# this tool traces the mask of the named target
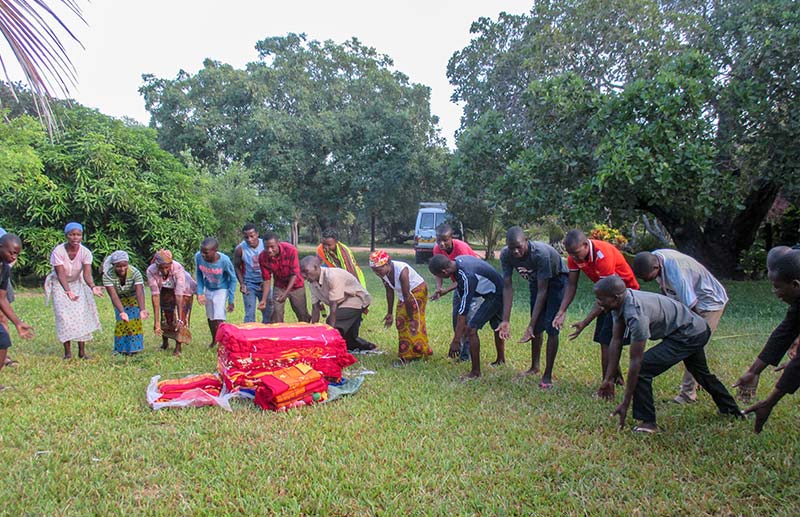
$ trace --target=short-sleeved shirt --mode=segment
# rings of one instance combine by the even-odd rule
[[[551,246],[543,242],[528,240],[528,253],[520,258],[513,257],[509,251],[507,246],[502,249],[500,256],[500,260],[504,278],[511,278],[514,269],[525,279],[532,284],[536,284],[539,280],[550,279],[568,271],[565,262],[558,252]]]
[[[135,295],[135,285],[144,285],[143,277],[140,271],[136,268],[129,265],[124,285],[122,284],[118,276],[112,267],[104,272],[102,280],[105,287],[113,287],[119,297]]]
[[[157,263],[152,264],[147,268],[146,273],[148,284],[153,294],[159,294],[162,287],[173,289],[176,296],[190,296],[196,293],[196,283],[189,274],[179,262],[173,261],[170,266],[170,271],[166,278],[162,277],[158,269]]]
[[[279,254],[274,257],[267,256],[266,251],[261,252],[258,259],[263,279],[267,281],[274,277],[274,283],[277,288],[286,290],[288,286],[288,281],[292,274],[296,276],[292,290],[304,287],[304,282],[300,273],[298,253],[297,248],[290,244],[285,242],[279,242]]]
[[[344,269],[327,267],[329,268],[320,268],[320,277],[318,282],[308,282],[311,295],[312,305],[321,302],[329,306],[333,302],[338,304],[338,308],[345,308],[362,309],[370,305],[371,297],[356,277]]]
[[[616,275],[620,276],[628,288],[639,289],[639,285],[630,266],[620,251],[611,244],[601,240],[589,239],[590,251],[587,261],[578,263],[570,256],[568,259],[568,267],[570,272],[581,270],[595,283],[601,279],[610,276]]]
[[[257,246],[253,248],[244,240],[237,246],[241,251],[241,269],[244,281],[249,286],[258,287],[259,290],[263,280],[258,260],[260,253],[264,250],[263,240],[259,238]]]
[[[627,288],[621,308],[611,311],[614,323],[618,322],[620,318],[624,320],[631,343],[642,341],[663,339],[669,337],[680,340],[693,338],[709,329],[708,325],[698,314],[692,311],[684,304],[660,294],[635,290]]]
[[[503,277],[491,265],[480,259],[468,255],[456,257],[457,270],[455,274],[458,289],[461,299],[457,314],[466,316],[475,297],[484,297],[495,295],[502,297],[503,285]]]
[[[11,267],[8,263],[4,262],[0,262],[0,290],[8,291],[10,288]]]
[[[660,273],[656,279],[664,293],[668,296],[683,303],[690,308],[695,308],[705,311],[722,311],[729,300],[724,287],[706,268],[692,257],[671,249],[660,249],[652,252],[658,259],[661,266]]]
[[[452,239],[453,246],[450,252],[441,249],[438,243],[435,244],[433,250],[433,255],[439,255],[439,254],[447,256],[450,260],[454,260],[457,256],[468,255],[478,258],[478,256],[470,246],[468,243],[458,239]]]
[[[62,266],[68,283],[75,282],[81,278],[83,270],[83,266],[87,264],[91,265],[93,260],[92,252],[81,244],[78,251],[73,259],[70,259],[64,243],[56,246],[51,252],[50,261],[51,266]]]
[[[451,260],[455,260],[457,256],[467,255],[479,258],[476,252],[470,247],[468,243],[458,239],[452,239],[453,246],[450,252],[448,252],[441,248],[438,243],[435,244],[433,250],[433,255],[445,255]],[[455,275],[451,275],[450,279],[454,282],[456,281]]]

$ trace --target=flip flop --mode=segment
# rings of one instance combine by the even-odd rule
[[[633,427],[632,431],[635,433],[648,434],[655,434],[661,429],[657,427],[654,429],[638,425],[634,427]]]
[[[8,358],[4,363],[4,366],[7,367],[11,367],[16,366],[19,364],[18,361]]]
[[[538,386],[539,386],[540,389],[545,390],[550,390],[554,388],[554,384],[551,382],[540,382]]]

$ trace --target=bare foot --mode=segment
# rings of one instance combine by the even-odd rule
[[[161,346],[160,347],[161,350],[165,350],[169,347],[168,342],[163,342]]]
[[[173,352],[173,356],[176,357],[181,357],[181,352],[176,350],[176,351]]]
[[[218,345],[217,344],[216,342],[211,342],[208,346],[209,349],[214,347]]]
[[[64,360],[68,360],[72,359],[72,357],[71,353],[69,354],[65,354],[63,357]]]
[[[460,376],[460,380],[465,381],[467,381],[479,378],[481,376],[481,372],[479,371],[477,372],[471,371],[469,372]]]
[[[525,371],[519,373],[518,376],[522,378],[525,377],[533,375],[537,375],[540,371],[537,369],[532,368]]]
[[[621,374],[618,374],[614,381],[614,384],[618,386],[624,386],[624,380]]]
[[[89,360],[93,357],[87,354],[82,354],[78,356],[80,357],[78,358],[85,360]]]
[[[496,366],[505,365],[505,360],[503,359],[497,359],[497,360],[489,364],[492,366]]]

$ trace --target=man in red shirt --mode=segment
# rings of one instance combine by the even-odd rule
[[[262,289],[263,296],[258,308],[263,311],[267,304],[267,294],[270,290],[270,279],[274,277],[272,323],[280,323],[284,321],[285,300],[289,299],[293,311],[300,322],[310,322],[311,317],[308,311],[304,283],[299,267],[298,250],[291,244],[284,242],[280,242],[278,235],[269,231],[263,238],[264,250],[260,253],[258,260],[264,282]]]
[[[436,243],[433,249],[433,255],[446,255],[448,259],[453,260],[458,256],[467,255],[480,258],[469,245],[469,244],[461,240],[453,238],[453,232],[452,227],[445,223],[440,225],[436,229]],[[452,312],[452,320],[454,332],[456,327],[458,315],[458,309],[460,304],[461,298],[456,289],[457,285],[455,277],[451,276],[451,285],[444,289],[441,277],[435,276],[436,287],[435,292],[430,298],[431,301],[435,301],[452,291],[455,291],[453,295]],[[469,344],[467,339],[463,338],[460,345],[459,358],[462,361],[470,360]]]
[[[581,270],[594,284],[602,278],[617,275],[622,279],[626,287],[638,290],[639,285],[630,266],[620,251],[611,244],[604,241],[589,239],[581,230],[572,230],[565,235],[564,243],[568,256],[568,267],[569,271],[568,282],[562,303],[553,321],[553,327],[560,329],[564,323],[566,312],[576,293]],[[610,314],[605,312],[596,303],[589,314],[581,321],[572,325],[575,330],[568,338],[574,339],[597,317],[593,340],[601,345],[601,357],[602,375],[606,372],[609,359],[609,351],[613,330],[613,323]],[[616,383],[621,385],[623,380],[617,364]]]

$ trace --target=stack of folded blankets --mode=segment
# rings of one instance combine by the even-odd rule
[[[158,391],[161,395],[155,402],[166,402],[181,399],[191,395],[191,390],[201,390],[213,396],[219,397],[222,387],[222,383],[219,377],[214,374],[202,374],[179,379],[159,381],[157,387]]]
[[[356,359],[347,351],[346,344],[337,330],[325,324],[291,323],[271,324],[247,323],[243,324],[222,324],[216,335],[216,341],[221,345],[218,350],[218,363],[219,371],[228,390],[233,392],[240,389],[256,391],[256,396],[261,388],[261,400],[268,400],[267,394],[272,394],[273,401],[266,403],[262,407],[287,407],[304,397],[311,402],[315,402],[313,394],[318,393],[317,399],[327,395],[327,381],[340,382],[343,368],[355,363]]]
[[[255,391],[255,403],[263,409],[275,411],[321,402],[327,399],[327,382],[318,371],[303,363],[298,363],[291,366],[271,372],[260,377],[260,382]]]

